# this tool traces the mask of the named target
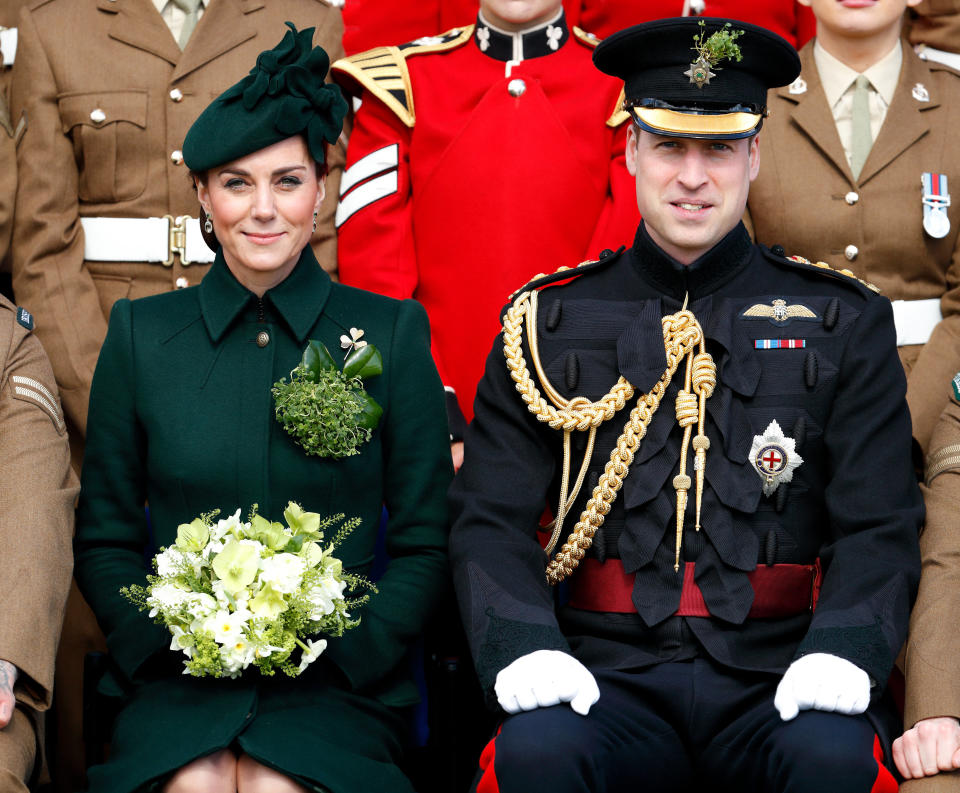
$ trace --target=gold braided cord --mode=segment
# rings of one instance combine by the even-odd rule
[[[556,584],[574,571],[592,544],[593,538],[609,512],[655,412],[681,362],[687,358],[686,391],[690,398],[679,399],[678,419],[685,423],[681,474],[675,480],[675,484],[683,485],[681,478],[686,477],[685,488],[678,487],[678,538],[682,538],[682,516],[690,481],[685,474],[686,453],[693,424],[699,423],[697,440],[707,440],[703,432],[703,401],[712,393],[716,380],[708,375],[716,369],[705,350],[703,332],[692,312],[685,309],[661,319],[667,368],[650,393],[642,396],[632,410],[607,464],[573,531],[561,549],[547,565],[546,576],[549,583]],[[503,320],[504,353],[509,371],[517,389],[530,412],[553,428],[566,431],[595,428],[613,416],[634,394],[634,387],[621,376],[609,393],[594,403],[581,397],[567,402],[557,394],[559,406],[547,404],[531,377],[521,349],[522,326],[525,319],[535,327],[535,316],[530,313],[531,291],[526,291],[517,296]],[[695,444],[698,461],[702,463],[709,442]],[[553,391],[537,362],[537,370],[546,391]],[[563,499],[558,515],[570,507]],[[537,350],[534,329],[530,350]],[[675,569],[679,569],[679,539]],[[698,490],[698,512],[702,484],[701,480]],[[700,349],[696,356],[693,351],[699,343]]]

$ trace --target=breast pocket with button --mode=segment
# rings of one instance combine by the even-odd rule
[[[146,122],[148,97],[146,91],[133,90],[60,95],[58,101],[63,133],[71,137],[79,175],[78,191],[80,200],[89,203],[114,203],[135,199],[145,191],[147,176],[147,143]]]

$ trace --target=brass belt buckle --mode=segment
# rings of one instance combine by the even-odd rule
[[[187,223],[190,219],[189,215],[179,216],[175,218],[171,215],[165,215],[169,225],[168,253],[168,257],[162,264],[168,267],[172,266],[175,253],[179,255],[181,264],[184,267],[189,266],[192,262],[186,258],[186,235]]]

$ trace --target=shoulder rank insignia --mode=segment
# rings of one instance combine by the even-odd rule
[[[763,494],[767,496],[772,495],[780,484],[792,481],[794,470],[802,464],[803,459],[795,450],[795,440],[784,435],[776,420],[770,422],[763,434],[754,436],[749,460],[761,478]]]
[[[32,314],[24,308],[18,307],[16,311],[16,318],[19,324],[28,330],[33,330],[34,326],[34,318]]]
[[[873,284],[857,277],[853,272],[848,269],[836,269],[827,263],[822,261],[814,262],[801,256],[793,255],[784,257],[791,261],[807,265],[842,275],[859,282],[870,290],[879,294],[881,290]]]
[[[820,319],[814,311],[802,304],[788,305],[785,299],[773,299],[771,306],[757,303],[745,309],[739,314],[739,318],[750,319],[767,319],[776,326],[785,326],[794,320],[809,321],[816,321]]]
[[[406,59],[416,55],[453,49],[468,42],[472,37],[474,25],[456,28],[440,35],[423,37],[399,46],[379,47],[336,61],[330,71],[338,83],[347,82],[347,88],[352,81],[382,101],[408,127],[413,128],[415,121],[414,99]]]

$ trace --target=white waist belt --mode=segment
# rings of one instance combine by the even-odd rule
[[[17,28],[0,28],[0,49],[3,55],[3,66],[13,66],[18,42],[18,33]]]
[[[209,263],[214,261],[215,254],[203,240],[198,219],[187,216],[173,217],[168,215],[160,218],[80,218],[85,237],[84,260],[111,262],[139,262],[158,263],[168,266],[172,266],[174,253],[178,253],[184,266],[194,263]]]
[[[925,344],[929,339],[935,326],[941,321],[942,317],[939,298],[918,300],[896,300],[892,301],[898,346]]]

